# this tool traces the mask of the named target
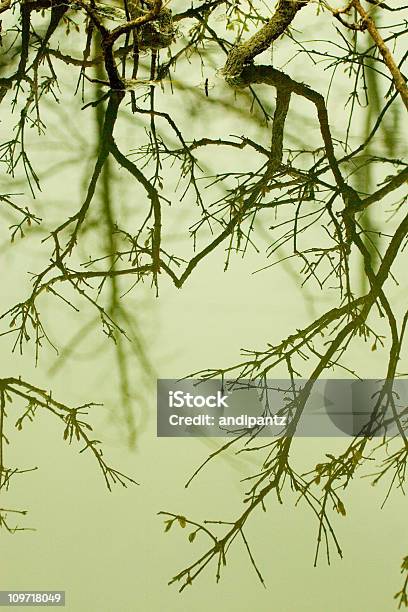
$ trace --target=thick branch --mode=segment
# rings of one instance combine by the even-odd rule
[[[4,1],[0,3],[0,14],[4,12],[10,8],[11,4],[11,0],[4,0]]]
[[[283,34],[292,22],[298,11],[308,3],[308,0],[279,0],[277,8],[271,19],[247,41],[234,47],[229,54],[225,65],[223,71],[228,78],[232,78],[240,75],[243,69],[244,65],[250,62],[258,55],[269,48],[273,41]]]

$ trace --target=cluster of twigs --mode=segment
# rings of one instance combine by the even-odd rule
[[[82,445],[80,452],[89,451],[96,461],[102,473],[107,487],[110,491],[113,484],[120,484],[125,487],[130,483],[137,484],[133,479],[114,468],[107,463],[100,447],[100,441],[92,437],[92,427],[86,419],[89,409],[97,405],[91,403],[75,407],[70,407],[54,399],[52,394],[25,381],[21,378],[5,378],[0,380],[0,493],[9,490],[10,482],[15,476],[29,472],[38,468],[21,469],[8,466],[5,455],[5,446],[11,442],[13,434],[12,430],[7,431],[5,423],[14,420],[14,429],[21,431],[26,424],[33,421],[40,412],[51,414],[62,422],[62,437],[70,444],[75,441]],[[11,533],[25,528],[10,525],[8,517],[9,513],[26,515],[26,511],[11,509],[0,508],[0,525]]]

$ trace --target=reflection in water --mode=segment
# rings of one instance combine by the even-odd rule
[[[0,202],[16,249],[18,239],[28,233],[41,253],[29,292],[16,303],[9,304],[1,318],[5,335],[21,353],[28,343],[34,345],[35,361],[47,343],[62,352],[53,369],[62,368],[98,327],[113,343],[121,409],[114,414],[125,425],[129,443],[133,446],[143,426],[143,399],[155,375],[140,314],[131,298],[147,288],[155,298],[170,283],[180,291],[214,254],[224,259],[225,272],[234,258],[259,254],[266,239],[264,273],[279,262],[289,264],[300,285],[331,294],[331,306],[277,344],[245,353],[237,364],[200,372],[204,379],[230,377],[266,380],[275,367],[284,363],[289,380],[302,377],[307,381],[288,407],[294,415],[287,435],[258,448],[261,426],[252,431],[252,451],[268,449],[245,497],[246,508],[235,521],[213,527],[167,512],[166,527],[188,525],[208,538],[208,551],[174,577],[185,588],[215,559],[218,579],[236,535],[242,538],[257,576],[263,581],[244,532],[247,521],[273,492],[281,500],[288,481],[319,518],[316,560],[323,541],[342,555],[332,524],[332,510],[346,514],[337,489],[346,487],[371,450],[369,437],[353,439],[339,458],[331,454],[306,474],[298,475],[291,462],[293,436],[318,378],[328,370],[359,377],[361,365],[351,358],[351,347],[359,342],[368,355],[386,343],[390,350],[386,364],[381,364],[384,383],[375,402],[373,418],[378,425],[384,412],[392,411],[399,434],[397,451],[378,466],[377,481],[392,473],[392,484],[403,485],[408,451],[405,424],[396,411],[393,380],[404,372],[400,367],[408,311],[401,309],[389,287],[405,245],[408,229],[403,190],[408,169],[389,129],[383,145],[378,137],[392,112],[395,122],[406,95],[399,68],[379,43],[379,31],[356,0],[352,4],[363,20],[355,23],[349,11],[328,11],[320,22],[328,29],[333,18],[354,32],[352,41],[338,30],[338,42],[333,45],[331,28],[316,45],[290,40],[298,56],[321,57],[334,69],[331,78],[320,87],[305,85],[304,64],[293,59],[285,73],[270,65],[254,65],[253,58],[270,47],[305,10],[307,2],[278,1],[276,12],[266,18],[257,7],[208,1],[179,12],[155,2],[125,2],[123,6],[77,0],[73,5],[45,0],[31,0],[18,6],[13,16],[6,1],[0,9],[5,15],[0,96],[5,122],[17,118],[1,145],[1,159],[9,176]],[[60,131],[64,115],[85,143],[91,169],[80,201],[48,208],[34,199],[53,177],[37,170],[45,157],[35,149],[44,133],[50,112],[56,112]],[[0,440],[5,441],[6,402],[11,393],[29,404],[22,418],[32,419],[41,406],[66,422],[66,439],[80,439],[95,456],[107,480],[126,482],[126,477],[106,465],[80,416],[84,407],[70,408],[69,398],[60,404],[37,386],[16,378],[0,380],[1,403]],[[48,330],[53,316],[43,318],[38,303],[45,298],[72,311],[73,336],[57,344]],[[349,86],[350,121],[330,115],[345,83]],[[10,477],[0,443],[0,486],[7,489]],[[57,140],[56,159],[71,154],[69,142]],[[226,38],[220,15],[241,42],[234,46]],[[349,81],[335,82],[335,71],[342,66],[349,70]],[[357,37],[367,28],[372,38],[370,47],[359,45]],[[85,161],[80,154],[74,161],[75,176],[84,169]],[[366,111],[358,93],[361,86],[370,92]],[[379,100],[391,81],[395,87],[383,106]],[[213,453],[212,458],[241,441],[239,437]],[[382,204],[392,211],[385,232]],[[361,115],[365,118],[360,136],[352,133]],[[31,202],[29,207],[18,199],[16,185]],[[390,36],[397,46],[403,24]],[[133,382],[133,364],[138,363],[139,380]],[[328,102],[321,92],[331,86]],[[246,38],[249,27],[257,31]]]

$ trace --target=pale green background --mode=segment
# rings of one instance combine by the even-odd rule
[[[245,486],[238,479],[257,470],[252,461],[229,454],[210,465],[186,491],[183,484],[202,460],[221,442],[217,440],[156,439],[155,430],[155,399],[151,391],[146,429],[139,438],[136,450],[128,450],[114,416],[119,407],[112,349],[100,352],[102,335],[96,335],[53,378],[47,373],[54,356],[47,350],[36,370],[30,352],[10,358],[8,341],[2,342],[0,358],[2,376],[20,374],[40,386],[53,389],[55,397],[72,404],[93,400],[106,404],[92,419],[109,461],[140,482],[141,486],[122,490],[119,486],[109,495],[91,458],[62,442],[60,426],[46,414],[20,432],[9,431],[12,444],[6,449],[8,464],[39,470],[16,478],[2,505],[30,509],[24,525],[37,529],[10,536],[1,532],[0,589],[65,589],[67,594],[67,609],[74,612],[192,611],[321,612],[386,612],[394,610],[392,595],[400,588],[400,561],[407,552],[406,500],[396,492],[381,511],[385,488],[371,488],[369,480],[354,482],[345,495],[347,517],[334,518],[345,558],[341,561],[334,554],[329,568],[322,555],[318,568],[312,568],[317,524],[307,509],[294,507],[295,498],[288,494],[282,507],[271,497],[266,514],[259,512],[246,530],[268,588],[262,589],[240,543],[235,543],[220,583],[216,586],[213,571],[207,571],[181,595],[166,581],[196,557],[205,543],[200,535],[192,545],[187,540],[188,530],[176,528],[164,535],[162,518],[155,515],[160,509],[185,514],[194,519],[233,519],[238,513]],[[330,305],[330,295],[300,289],[292,270],[276,267],[264,273],[250,275],[266,262],[262,255],[251,255],[246,259],[234,258],[226,275],[220,250],[206,260],[180,292],[164,280],[157,301],[146,287],[134,305],[150,347],[150,355],[159,377],[178,377],[204,367],[221,367],[237,360],[241,347],[262,348],[266,342],[278,341]],[[56,113],[54,106],[47,109],[48,134],[40,140],[32,135],[33,146],[37,146],[36,163],[44,175],[44,189],[36,204],[45,214],[49,228],[61,217],[57,207],[77,208],[84,179],[89,176],[95,136],[90,114],[73,113],[80,103],[72,100]],[[42,264],[37,237],[1,252],[1,311],[26,295],[30,283],[26,270],[39,270]],[[325,453],[342,449],[345,443],[340,440],[298,440],[294,453],[300,471],[312,465]],[[41,311],[50,323],[53,337],[70,337],[80,321],[51,300],[42,300]],[[211,130],[266,138],[263,129],[231,113],[227,115],[218,110],[211,117]],[[367,360],[368,347],[352,350],[364,376],[381,376],[387,353],[379,351]],[[297,112],[305,115],[301,130],[314,129],[313,107],[297,102]],[[213,84],[212,97],[232,97],[221,80],[209,72]],[[118,194],[121,207],[126,207],[128,186],[122,170]],[[195,136],[210,129],[205,117],[194,118]],[[344,100],[337,96],[330,111],[339,123]],[[135,145],[129,133],[121,135],[121,148],[125,151]],[[395,300],[402,307],[407,289],[406,276]],[[292,76],[300,78],[301,62],[289,64]],[[53,165],[72,157],[75,163],[57,170]],[[182,117],[186,109],[175,103],[174,112]],[[2,245],[7,241],[6,223],[1,230]],[[240,153],[228,160],[233,168]],[[318,88],[313,74],[307,81]],[[71,85],[68,74],[64,73],[68,89]],[[67,118],[61,125],[59,112]],[[86,321],[86,309],[79,317]],[[319,140],[316,132],[309,141]]]

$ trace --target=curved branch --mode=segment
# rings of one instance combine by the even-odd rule
[[[359,0],[353,0],[353,5],[360,15],[366,24],[369,32],[376,46],[383,57],[384,61],[392,76],[396,88],[400,94],[403,101],[408,110],[408,87],[405,80],[396,63],[390,51],[384,41],[376,26],[374,21],[368,13],[363,8]]]
[[[234,47],[229,54],[225,65],[222,72],[230,79],[240,75],[245,65],[249,63],[258,55],[269,48],[273,41],[283,34],[293,20],[299,10],[308,4],[308,0],[279,0],[278,5],[275,12],[269,21],[247,41]]]

